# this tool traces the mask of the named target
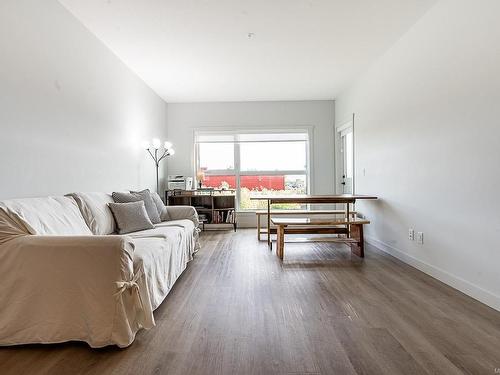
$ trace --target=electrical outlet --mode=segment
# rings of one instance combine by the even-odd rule
[[[413,241],[415,238],[414,234],[414,230],[413,228],[409,228],[408,233],[408,239]]]
[[[424,236],[423,232],[417,232],[417,243],[419,244],[423,244],[424,240]]]

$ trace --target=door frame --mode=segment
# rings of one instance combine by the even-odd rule
[[[352,193],[355,194],[355,178],[356,174],[355,151],[355,133],[354,122],[355,114],[353,113],[350,119],[339,124],[335,126],[335,146],[336,151],[335,160],[336,192],[338,194],[342,194],[343,192],[342,177],[344,160],[341,152],[343,145],[341,144],[342,140],[341,132],[342,133],[349,129],[352,129],[353,147],[352,151],[353,153],[352,157],[353,163],[352,189]]]

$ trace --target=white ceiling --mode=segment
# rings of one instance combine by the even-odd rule
[[[435,0],[179,0],[60,0],[73,14],[154,90],[168,102],[282,100],[300,100],[333,99],[406,31],[437,1]]]

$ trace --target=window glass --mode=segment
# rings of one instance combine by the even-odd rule
[[[240,176],[241,185],[240,200],[240,208],[244,210],[267,209],[267,202],[262,200],[250,200],[251,197],[262,195],[284,195],[307,194],[307,179],[305,174],[302,175],[279,175],[267,176],[263,175],[255,176],[256,175],[248,176],[244,175]],[[300,209],[304,206],[300,204],[274,204],[273,209]]]
[[[234,159],[234,143],[199,143],[199,168],[207,171],[214,170],[235,170]]]
[[[281,170],[296,171],[305,171],[307,162],[306,159],[306,142],[302,141],[294,142],[255,142],[241,143],[240,146],[241,171],[277,171]]]
[[[238,134],[222,133],[211,133],[195,134],[195,140],[198,152],[196,169],[204,171],[203,187],[213,188],[238,189],[237,193],[239,208],[243,210],[264,209],[267,202],[251,200],[251,196],[264,195],[277,195],[308,194],[308,133],[246,133]],[[295,204],[275,205],[275,209],[300,209],[303,205]]]

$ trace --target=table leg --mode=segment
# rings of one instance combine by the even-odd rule
[[[262,240],[261,239],[261,229],[260,225],[261,221],[260,219],[260,215],[259,214],[255,216],[257,216],[257,233],[258,241]]]
[[[284,254],[284,234],[285,230],[283,225],[279,225],[278,227],[277,225],[277,238],[276,255],[282,260],[283,260]]]
[[[267,230],[268,246],[271,251],[272,249],[271,237],[270,230],[271,223],[270,212],[270,200],[267,200]]]
[[[350,210],[349,203],[346,203],[346,217],[348,222],[350,221]],[[350,227],[348,223],[347,225],[347,238],[351,237],[350,236]]]

